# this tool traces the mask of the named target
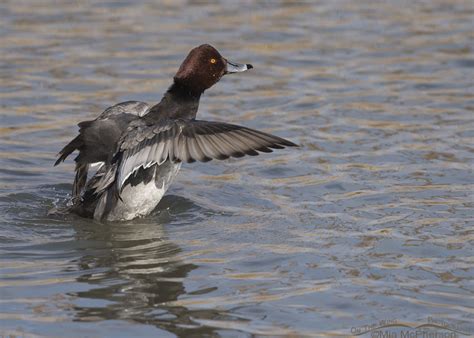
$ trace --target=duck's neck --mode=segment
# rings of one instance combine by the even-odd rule
[[[169,118],[174,119],[180,118],[187,119],[192,119],[196,117],[199,104],[200,97],[202,93],[198,93],[194,92],[187,87],[175,81],[167,91],[160,102],[151,108],[149,113],[146,115],[147,119],[158,120]]]

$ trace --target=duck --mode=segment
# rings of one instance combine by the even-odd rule
[[[92,218],[98,221],[124,221],[146,216],[154,210],[177,175],[182,163],[203,162],[258,155],[287,147],[298,147],[295,143],[274,135],[242,126],[229,123],[196,119],[200,100],[203,93],[217,83],[224,75],[244,72],[253,68],[252,64],[243,64],[232,62],[223,57],[214,47],[208,44],[204,44],[192,49],[184,60],[173,78],[173,82],[158,103],[152,106],[144,102],[136,101],[122,102],[108,108],[94,120],[79,122],[79,134],[59,151],[55,166],[66,160],[75,150],[79,153],[75,158],[75,173],[69,210],[83,217]],[[89,171],[95,167],[96,173],[88,180]]]

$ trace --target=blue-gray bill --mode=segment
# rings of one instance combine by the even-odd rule
[[[231,62],[227,60],[226,61],[226,74],[228,74],[242,72],[246,71],[253,68],[254,67],[250,64],[242,64]]]

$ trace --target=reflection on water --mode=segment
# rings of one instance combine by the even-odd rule
[[[208,3],[183,2],[113,1],[66,2],[8,1],[0,2],[0,78],[0,333],[21,336],[186,336],[190,335],[227,336],[246,334],[309,336],[350,334],[352,328],[391,319],[419,325],[431,316],[473,331],[472,247],[474,99],[472,38],[474,7],[472,1],[385,2],[243,2],[223,1]],[[200,118],[234,122],[275,133],[303,145],[299,150],[285,150],[259,157],[184,166],[177,180],[152,216],[120,224],[101,224],[72,215],[48,216],[46,211],[67,201],[71,187],[73,163],[53,168],[55,154],[77,131],[76,122],[94,117],[110,104],[132,99],[155,103],[166,89],[178,65],[191,47],[206,42],[215,45],[227,57],[255,65],[253,71],[226,78],[206,93],[201,103]]]
[[[75,319],[81,321],[97,321],[111,319],[133,320],[139,323],[156,325],[170,332],[180,333],[180,329],[174,322],[193,324],[190,318],[192,313],[181,307],[167,307],[166,303],[177,300],[179,296],[185,293],[183,281],[190,271],[198,267],[193,264],[188,264],[179,260],[176,255],[181,251],[179,247],[167,239],[162,226],[155,224],[144,224],[137,232],[136,224],[122,224],[118,226],[111,226],[96,232],[91,229],[84,231],[83,225],[78,224],[76,240],[105,244],[94,250],[89,250],[76,262],[80,272],[77,282],[91,284],[91,289],[76,293],[76,297],[92,300],[92,305],[88,302],[74,307]]]

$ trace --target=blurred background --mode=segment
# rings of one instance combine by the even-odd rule
[[[357,328],[389,319],[417,326],[434,317],[473,333],[473,219],[474,1],[462,1],[156,1],[96,1],[4,0],[0,4],[0,336],[38,337],[223,336],[279,335],[294,336],[349,335]],[[186,165],[153,215],[126,223],[100,224],[74,216],[47,216],[47,211],[68,199],[74,174],[72,160],[53,168],[56,152],[77,133],[77,122],[97,117],[107,106],[127,100],[159,101],[188,50],[205,42],[214,45],[227,59],[254,65],[254,70],[225,78],[202,97],[198,118],[239,124],[277,134],[302,146],[256,157]]]

